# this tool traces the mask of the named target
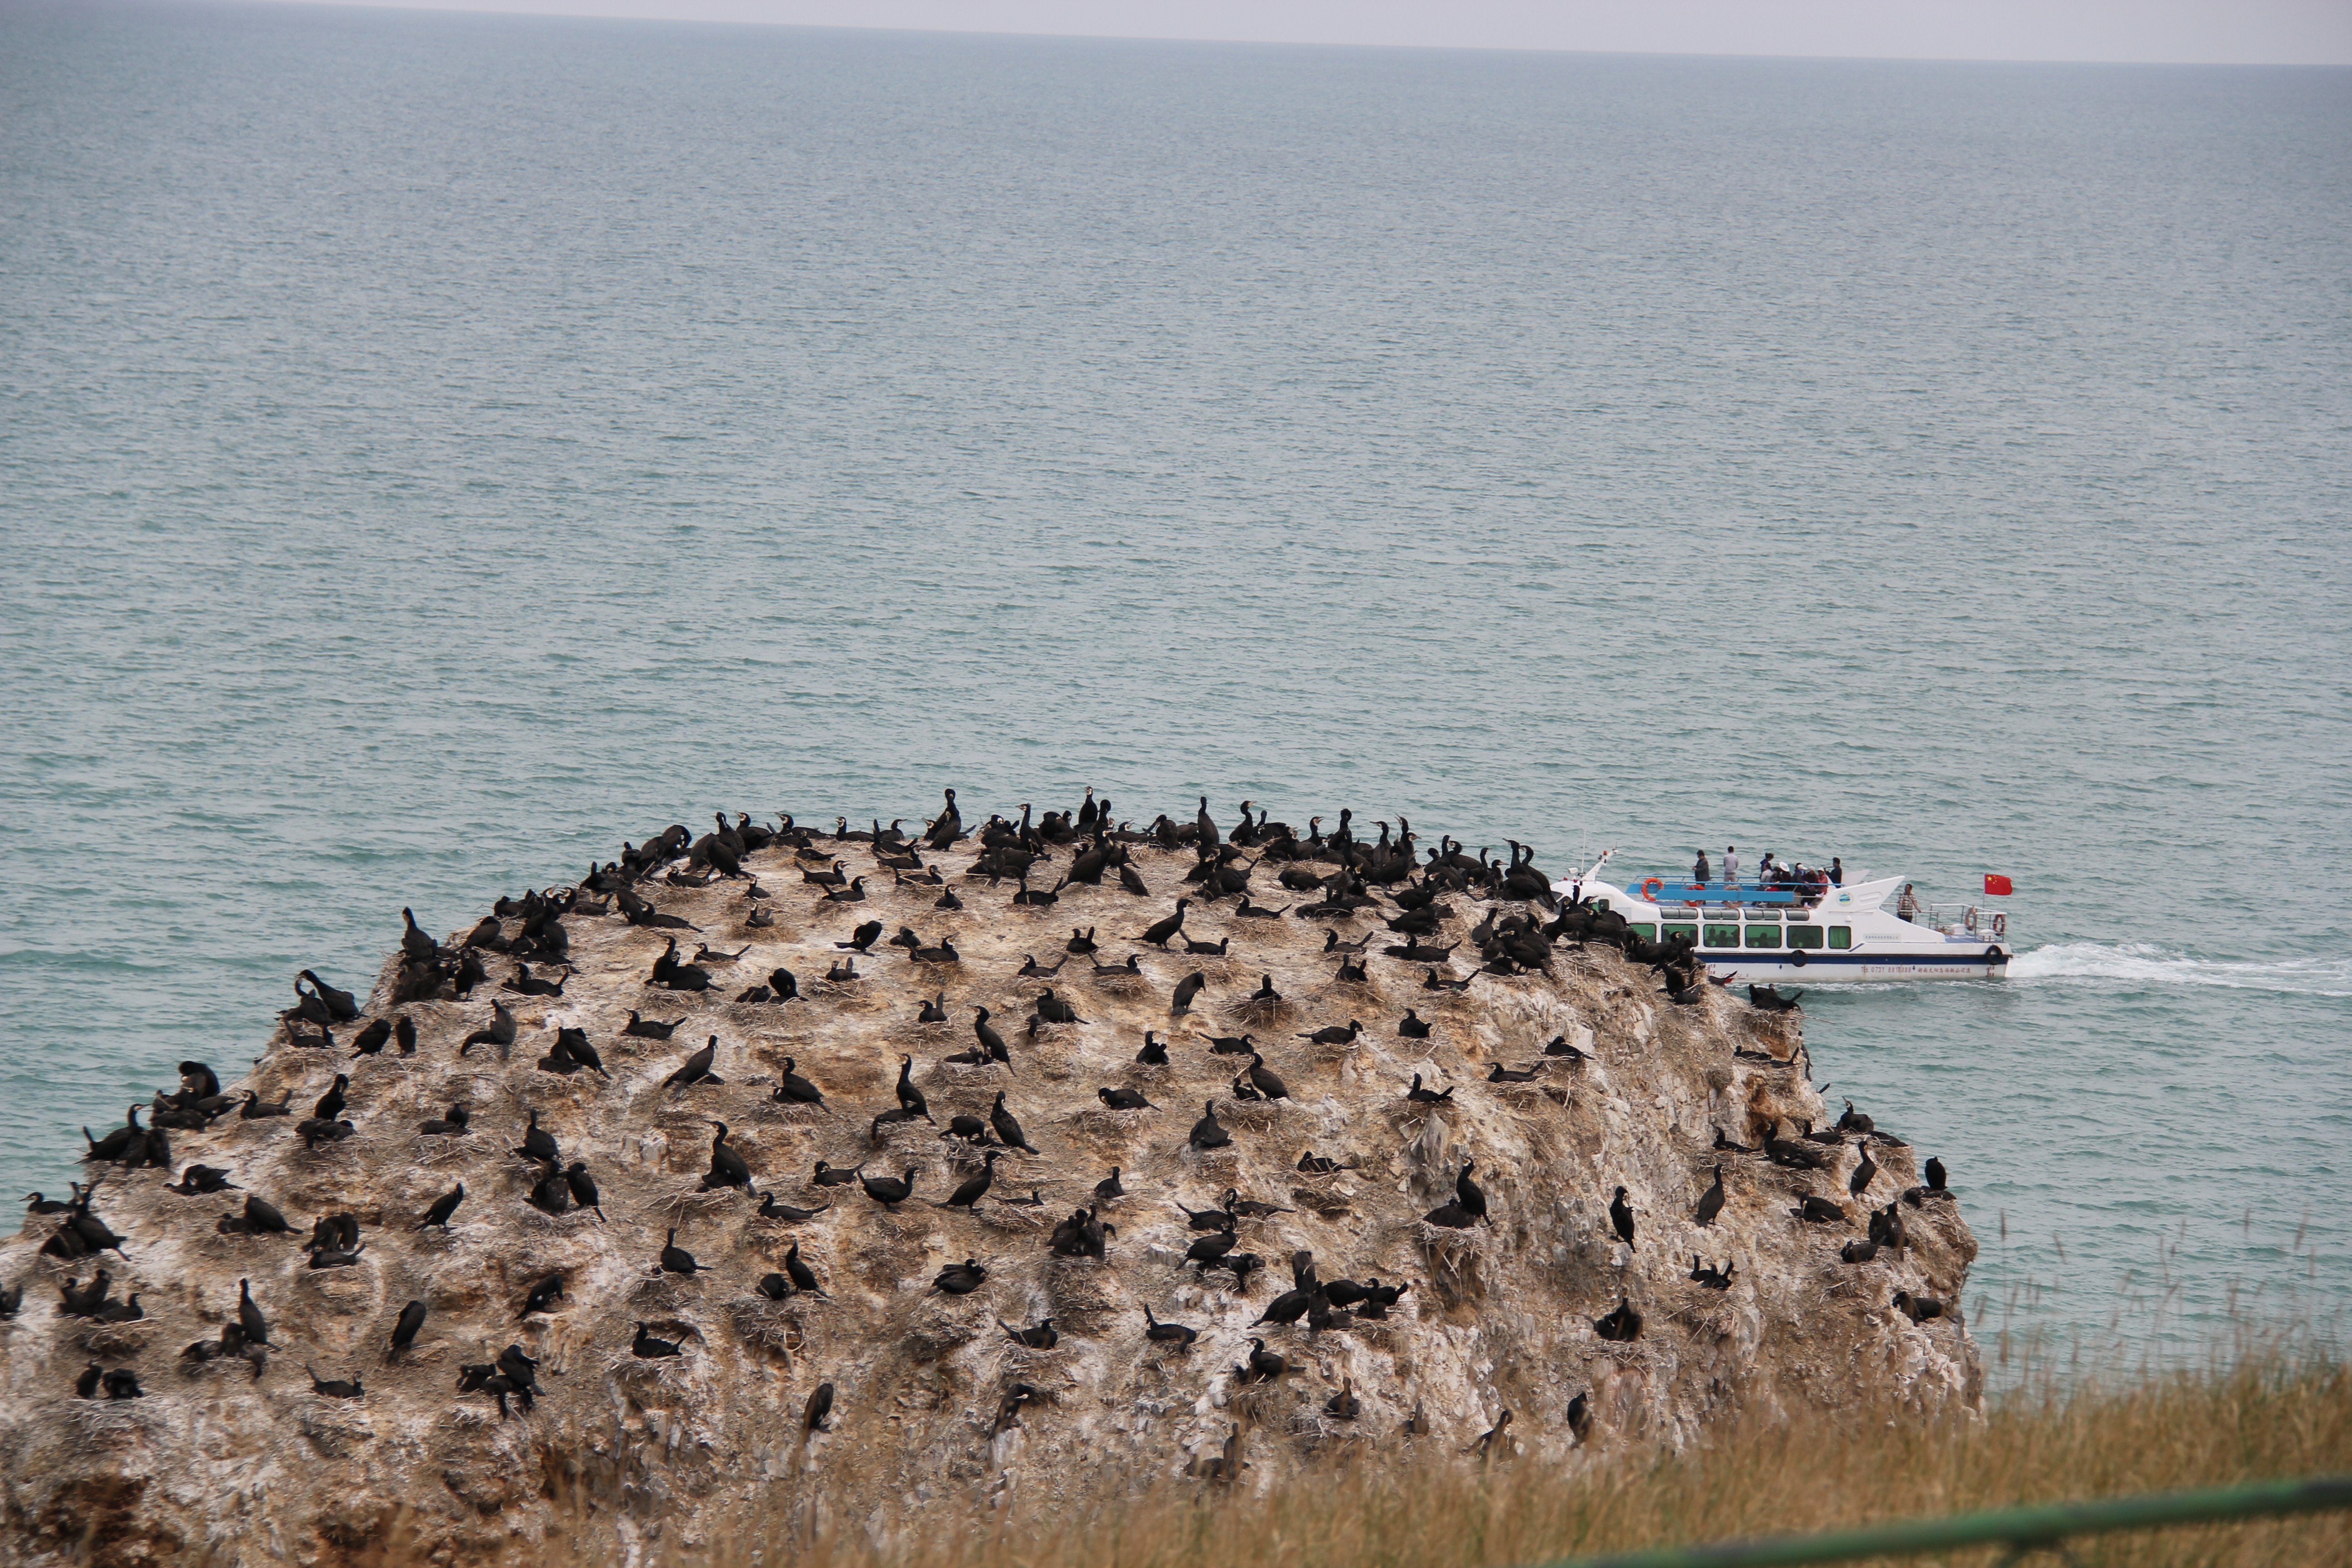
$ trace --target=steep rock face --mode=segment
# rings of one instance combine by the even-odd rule
[[[0,1284],[26,1287],[22,1310],[0,1329],[0,1526],[16,1561],[339,1561],[398,1525],[439,1561],[529,1560],[555,1534],[691,1546],[739,1513],[880,1529],[929,1503],[981,1500],[1032,1510],[1070,1490],[1214,1474],[1232,1445],[1263,1487],[1340,1447],[1453,1456],[1512,1412],[1496,1456],[1571,1467],[1626,1443],[1679,1443],[1734,1408],[1830,1407],[1890,1396],[1929,1412],[1975,1405],[1980,1373],[1963,1325],[1895,1310],[1895,1290],[1957,1303],[1975,1242],[1948,1199],[1896,1200],[1918,1182],[1910,1148],[1874,1142],[1877,1177],[1853,1200],[1854,1140],[1811,1173],[1715,1147],[1829,1117],[1809,1083],[1797,1027],[1713,986],[1698,1005],[1671,1005],[1650,972],[1604,947],[1555,949],[1549,974],[1477,975],[1463,992],[1424,987],[1468,973],[1470,947],[1438,965],[1386,957],[1381,919],[1245,918],[1182,885],[1192,854],[1135,847],[1147,894],[1074,884],[1044,907],[967,874],[976,844],[926,857],[968,906],[958,911],[829,834],[819,841],[868,878],[866,902],[825,903],[782,846],[745,861],[773,898],[751,900],[741,879],[637,890],[698,931],[663,931],[580,912],[563,918],[573,970],[558,998],[500,993],[515,963],[496,954],[473,995],[393,1003],[400,965],[388,962],[366,1013],[415,1022],[415,1055],[302,1048],[280,1031],[245,1083],[300,1113],[345,1070],[354,1136],[308,1150],[292,1119],[225,1120],[173,1136],[173,1166],[220,1166],[307,1232],[319,1215],[354,1215],[364,1246],[355,1264],[314,1269],[301,1235],[220,1234],[244,1192],[182,1197],[156,1169],[108,1175],[92,1207],[125,1241],[100,1261],[146,1315],[113,1325],[60,1314],[60,1289],[95,1267],[39,1254],[58,1219],[37,1216],[0,1249]],[[1411,1284],[1384,1319],[1256,1326],[1304,1250],[1322,1279]],[[956,1114],[987,1118],[1000,1090],[1037,1151],[1000,1156],[994,1189],[969,1212],[934,1207],[982,1161],[940,1131]],[[530,1110],[601,1187],[602,1210],[544,1214],[524,1201],[543,1173],[514,1153]],[[1238,1220],[1238,1246],[1265,1265],[1239,1290],[1231,1270],[1187,1266],[1188,1210],[1213,1209],[1229,1190],[1287,1212]],[[538,1403],[507,1415],[458,1375],[515,1343],[538,1361]],[[241,1279],[271,1322],[268,1366],[181,1355],[236,1318]],[[821,979],[866,920],[952,942],[961,962],[933,964],[877,942],[851,981]],[[740,1189],[703,1190],[718,1119],[764,1195],[824,1212],[801,1222],[764,1217]],[[1048,1239],[1116,1166],[1127,1195],[1102,1205],[1104,1257],[1055,1257]],[[730,953],[700,994],[647,985],[670,935]],[[810,1184],[816,1161],[917,1176],[908,1203]],[[1251,1035],[1290,1098],[1236,1099],[1244,1058],[1210,1053],[1210,1037]],[[1907,1242],[1864,1264],[1839,1260],[1873,1205],[1898,1202]],[[1465,1229],[1429,1223],[1471,1160],[1491,1223]],[[610,1077],[538,1067],[562,1026],[586,1030]],[[933,1119],[878,1126],[905,1053]],[[1012,1065],[958,1065],[983,1005],[1009,1043]],[[79,1398],[75,1379],[89,1364],[135,1371],[142,1398]],[[824,1293],[756,1294],[795,1243]],[[1171,952],[1131,941],[1185,892],[1197,899]],[[1366,981],[1339,980],[1328,931],[1369,942]],[[1438,947],[1505,906],[1453,894]],[[821,1108],[772,1098],[787,1058],[826,1095]],[[711,1036],[719,1083],[664,1083]],[[785,967],[803,996],[782,1004],[731,1000]],[[490,1022],[494,996],[518,1017],[515,1043],[459,1045]],[[1200,1331],[1189,1350],[1146,1340],[1144,1310]],[[411,1350],[387,1353],[395,1318],[414,1300],[430,1312]],[[1637,1340],[1604,1340],[1594,1324],[1622,1300],[1643,1316]],[[988,1278],[969,1295],[934,1289],[940,1269],[973,1258]],[[1273,1381],[1243,1381],[1254,1333],[1289,1365]],[[462,1180],[467,1194],[446,1230],[417,1228],[432,1201]],[[669,1229],[706,1269],[687,1277],[656,1268]],[[1187,1141],[1207,1101],[1233,1142],[1205,1152]],[[1047,985],[1085,1022],[1028,1026]],[[624,1035],[630,1008],[677,1025],[669,1041]],[[1719,1162],[1727,1198],[1710,1227],[1692,1218]],[[631,1353],[636,1322],[684,1351],[658,1361]],[[1622,1184],[1635,1215],[1635,1242],[1618,1241],[1608,1205]],[[804,1432],[803,1411],[821,1384],[835,1390],[826,1429]],[[1836,1201],[1841,1219],[1806,1224],[1791,1214],[1808,1193]],[[454,1102],[470,1108],[469,1133],[419,1133]],[[1007,1334],[1051,1317],[1059,1343],[1034,1350]],[[1109,1110],[1102,1087],[1139,1089],[1153,1110]],[[526,1315],[533,1284],[560,1273],[562,1299]],[[323,1380],[359,1379],[360,1398],[315,1393],[305,1363]],[[1532,1084],[1486,1082],[1492,1065],[1541,1068]],[[1694,1255],[1732,1274],[1728,1289],[1691,1279]],[[1354,1018],[1361,1035],[1337,1046],[1301,1037]],[[1074,924],[1096,931],[1099,955],[1064,954]],[[1147,1029],[1168,1040],[1167,1066],[1137,1063]],[[1067,963],[1049,981],[1017,976],[1027,955]],[[1206,989],[1180,1015],[1171,993],[1196,971]],[[1230,937],[1229,956],[1186,956],[1183,942]],[[1408,1005],[1433,1026],[1427,1040],[1399,1036]],[[1409,1100],[1415,1072],[1451,1102]],[[552,1499],[600,1499],[585,1521]],[[1541,1056],[1560,1037],[1591,1059]],[[1141,973],[1095,973],[1136,952]],[[1308,1152],[1344,1168],[1302,1173]],[[941,995],[948,1022],[916,1021]]]

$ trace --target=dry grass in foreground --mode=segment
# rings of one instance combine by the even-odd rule
[[[1387,1466],[1396,1439],[1370,1438],[1360,1457],[1299,1485],[1267,1493],[1188,1481],[1144,1497],[1107,1491],[1097,1503],[999,1513],[932,1511],[887,1530],[883,1546],[849,1521],[812,1531],[804,1518],[741,1521],[709,1550],[657,1549],[638,1558],[684,1568],[1510,1568],[1602,1552],[1814,1531],[2002,1507],[2352,1472],[2352,1373],[2329,1354],[2272,1350],[2204,1371],[2075,1383],[2039,1377],[1994,1402],[1983,1421],[1928,1426],[1911,1416],[1851,1415],[1836,1423],[1734,1426],[1682,1456],[1589,1450],[1558,1471],[1522,1457],[1482,1468],[1467,1458],[1403,1471]],[[2352,1563],[2352,1514],[2085,1537],[2069,1549],[2080,1568],[2237,1568]],[[610,1511],[583,1508],[580,1538],[614,1542]],[[1991,1564],[2006,1553],[1981,1548],[1905,1563]],[[624,1561],[618,1544],[571,1556],[598,1568]],[[378,1561],[405,1562],[394,1533]]]
[[[1202,1487],[1003,1522],[925,1519],[889,1551],[874,1550],[857,1530],[826,1531],[813,1541],[787,1528],[752,1529],[735,1545],[675,1560],[722,1568],[794,1563],[835,1568],[1503,1568],[1598,1552],[1848,1526],[1876,1521],[2352,1470],[2352,1373],[2330,1358],[2270,1352],[2214,1370],[2062,1389],[2052,1380],[2004,1396],[1981,1425],[1931,1426],[1890,1417],[1731,1430],[1684,1456],[1650,1460],[1633,1452],[1550,1473],[1522,1458],[1480,1470],[1469,1461],[1401,1474],[1382,1468],[1371,1455],[1321,1479],[1268,1495]],[[2229,1526],[2126,1533],[2076,1542],[2073,1560],[2087,1566],[2352,1564],[2352,1516],[2339,1514]],[[2001,1553],[1982,1550],[1911,1563],[1990,1563]]]

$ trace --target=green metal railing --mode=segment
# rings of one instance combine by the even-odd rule
[[[2073,1536],[2179,1525],[2225,1522],[2352,1508],[2352,1476],[2337,1476],[2082,1502],[2021,1507],[1938,1519],[1906,1521],[1809,1535],[1654,1550],[1544,1565],[1548,1568],[1784,1568],[1985,1546],[2010,1547],[2012,1559],[2032,1551],[2053,1548]]]

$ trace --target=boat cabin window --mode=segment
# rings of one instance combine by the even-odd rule
[[[1705,926],[1704,946],[1710,948],[1736,948],[1739,945],[1740,929],[1737,924],[1710,924]]]
[[[1747,930],[1745,945],[1750,949],[1773,949],[1780,946],[1780,931],[1776,925],[1749,925]]]
[[[1656,928],[1654,922],[1629,922],[1629,931],[1645,941],[1655,941]]]
[[[1786,930],[1787,940],[1789,947],[1796,949],[1821,949],[1824,944],[1824,932],[1821,927],[1807,925],[1791,925]]]
[[[1850,926],[1832,926],[1828,929],[1829,947],[1834,950],[1843,950],[1850,949],[1852,945],[1852,931]]]
[[[1698,939],[1698,927],[1694,924],[1667,923],[1661,928],[1663,941],[1681,940],[1696,944]]]

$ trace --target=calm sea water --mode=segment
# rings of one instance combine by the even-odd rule
[[[1100,43],[225,8],[14,7],[0,18],[0,634],[11,723],[0,757],[0,1181],[61,1189],[79,1141],[195,1055],[232,1066],[257,1050],[297,966],[362,982],[395,938],[403,902],[445,929],[661,826],[719,808],[914,817],[949,784],[982,810],[1106,789],[1134,817],[1255,796],[1293,821],[1343,806],[1486,843],[1528,838],[1553,870],[1611,844],[1634,869],[1680,868],[1700,842],[1901,871],[1944,898],[2006,871],[2021,958],[2007,984],[1816,994],[1809,1020],[1819,1074],[1950,1165],[1986,1247],[1970,1293],[1979,1330],[2189,1346],[2236,1311],[2334,1322],[2351,1286],[2352,765],[2352,73],[1724,61]]]

